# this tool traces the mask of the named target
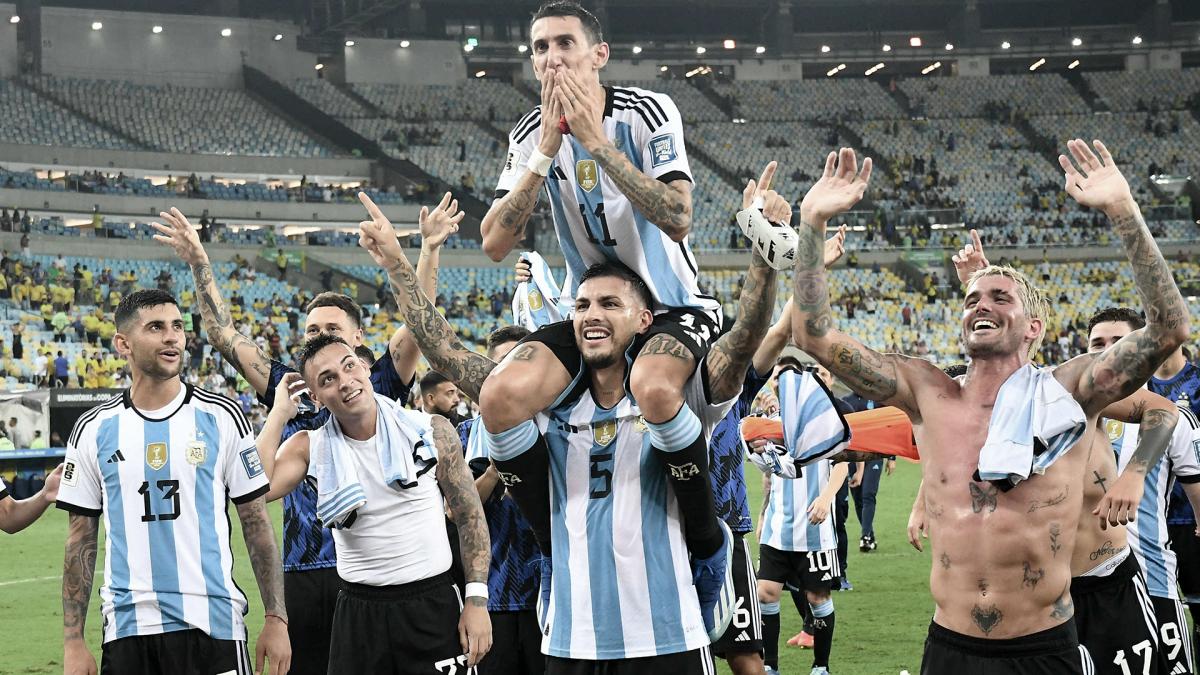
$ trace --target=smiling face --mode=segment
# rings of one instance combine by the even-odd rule
[[[178,305],[167,303],[140,308],[114,337],[114,345],[121,356],[127,359],[132,368],[146,376],[158,380],[167,380],[179,376],[183,366],[183,347],[186,338]]]
[[[313,398],[317,403],[328,408],[335,417],[345,417],[355,415],[373,413],[374,400],[369,371],[348,345],[340,343],[331,343],[307,360],[302,374]]]
[[[606,64],[609,57],[609,45],[603,42],[592,43],[579,18],[574,16],[550,16],[535,20],[531,27],[531,58],[536,79],[541,82],[547,70],[570,71],[585,82],[598,79],[598,71]]]
[[[611,367],[619,362],[637,335],[648,329],[653,320],[653,315],[628,281],[616,276],[604,276],[588,279],[579,286],[576,296],[573,323],[576,342],[585,363],[596,370]]]
[[[975,279],[968,288],[962,315],[962,339],[967,355],[973,358],[1019,354],[1031,357],[1032,345],[1038,344],[1043,334],[1044,320],[1028,310],[1023,302],[1020,284],[1014,279],[1002,274],[989,274]]]
[[[319,334],[328,334],[343,338],[354,348],[362,343],[362,331],[344,310],[335,306],[322,306],[313,308],[307,315],[305,325],[305,339],[309,339]]]

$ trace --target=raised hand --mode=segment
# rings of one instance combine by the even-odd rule
[[[308,392],[308,387],[298,372],[288,372],[283,375],[276,387],[273,406],[269,414],[281,415],[283,419],[290,420],[295,418],[299,412],[297,401],[301,395]]]
[[[1093,141],[1098,157],[1082,139],[1068,141],[1068,149],[1074,160],[1075,164],[1064,155],[1059,155],[1059,163],[1065,174],[1065,190],[1081,205],[1107,212],[1114,207],[1132,202],[1133,198],[1128,183],[1117,167],[1109,151],[1100,140]]]
[[[359,200],[367,210],[371,220],[359,222],[360,232],[359,243],[379,265],[386,267],[396,260],[403,256],[403,250],[397,238],[393,227],[389,220],[365,192],[358,192]],[[449,192],[442,200],[447,203]],[[426,210],[423,206],[422,214],[424,217]]]
[[[824,267],[829,270],[845,253],[845,240],[847,235],[848,227],[843,224],[833,236],[826,240],[824,248]]]
[[[801,217],[804,222],[811,225],[824,224],[832,217],[849,210],[861,200],[867,188],[873,164],[870,158],[864,159],[861,171],[859,170],[855,153],[852,149],[842,148],[839,153],[832,152],[828,155],[822,177],[813,185],[803,199],[801,206]]]
[[[566,117],[571,133],[586,149],[591,150],[606,141],[602,120],[605,103],[604,89],[590,89],[572,72],[565,69],[555,75],[555,96],[562,112]]]
[[[562,140],[562,134],[559,128],[559,121],[563,113],[555,93],[558,74],[554,69],[548,68],[543,73],[541,83],[541,133],[538,147],[538,151],[549,157],[554,157],[560,149]]]
[[[742,210],[754,205],[761,210],[765,205],[765,193],[769,190],[778,166],[777,161],[771,161],[766,166],[757,182],[753,179],[749,180],[746,187],[743,191]]]
[[[965,245],[952,258],[959,281],[965,285],[969,279],[976,271],[986,268],[990,264],[985,255],[979,234],[976,229],[971,229],[970,234],[972,242]]]
[[[422,240],[422,248],[428,250],[440,248],[450,235],[458,231],[460,223],[466,214],[459,210],[457,199],[452,199],[451,192],[447,192],[440,203],[431,211],[426,205],[421,208],[419,219],[420,229]]]
[[[152,221],[151,226],[160,233],[152,236],[154,240],[169,246],[180,260],[191,266],[204,264],[208,262],[208,257],[200,241],[198,234],[184,215],[176,208],[172,207],[169,212],[160,212],[160,216],[166,221],[167,225]]]

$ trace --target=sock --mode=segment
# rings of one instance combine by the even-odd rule
[[[543,555],[549,556],[551,552],[550,504],[549,483],[549,457],[547,443],[534,422],[530,420],[500,433],[486,432],[485,439],[490,457],[500,473],[502,481],[530,525]]]
[[[780,628],[780,607],[778,602],[768,603],[764,602],[759,604],[762,617],[763,629],[764,661],[766,666],[778,670],[778,660]]]
[[[669,481],[673,487],[683,518],[685,542],[693,557],[703,559],[709,558],[724,545],[724,537],[718,524],[708,469],[708,448],[700,420],[685,404],[671,421],[663,423],[647,423],[652,446],[657,456],[666,466]]]
[[[832,599],[828,599],[818,605],[810,605],[813,617],[814,655],[813,667],[821,666],[828,667],[833,637],[835,621],[834,607]]]
[[[791,591],[790,594],[795,605],[798,613],[803,618],[803,630],[811,635],[812,633],[812,612],[808,603],[804,592],[798,591]]]

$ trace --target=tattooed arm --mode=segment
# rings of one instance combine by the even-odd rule
[[[1147,326],[1134,331],[1100,354],[1080,356],[1057,369],[1056,376],[1090,414],[1126,397],[1142,386],[1165,359],[1190,337],[1190,321],[1186,305],[1169,268],[1147,227],[1128,185],[1105,146],[1098,141],[1094,142],[1099,159],[1083,141],[1068,141],[1069,152],[1087,175],[1081,174],[1066,156],[1060,155],[1059,161],[1066,174],[1066,189],[1081,205],[1101,210],[1109,217],[1132,267],[1135,285],[1146,314]]]
[[[1170,446],[1179,417],[1178,407],[1165,397],[1140,389],[1132,395],[1123,400],[1108,406],[1100,415],[1105,418],[1140,424],[1137,445],[1125,468],[1104,495],[1092,513],[1100,518],[1101,529],[1107,529],[1108,525],[1124,525],[1133,520],[1143,495],[1146,473],[1160,461]]]
[[[177,256],[191,268],[203,325],[210,344],[243,376],[260,396],[267,392],[272,364],[269,356],[248,337],[237,332],[214,277],[212,266],[195,230],[185,216],[175,207],[168,212],[159,213],[168,225],[155,222],[151,225],[159,232],[154,239],[171,247]]]
[[[681,242],[690,231],[692,224],[692,183],[684,178],[665,183],[646,174],[633,165],[623,151],[608,142],[592,151],[592,156],[629,200],[650,222],[658,227],[674,241]]]
[[[502,261],[525,236],[525,227],[538,202],[539,192],[547,179],[523,167],[524,173],[512,190],[494,201],[481,222],[482,247],[486,255],[495,262]]]
[[[795,264],[792,327],[793,341],[845,383],[851,390],[867,399],[898,407],[916,422],[920,420],[912,383],[926,371],[939,371],[927,362],[894,354],[881,354],[835,328],[830,305],[828,274],[823,264],[824,238],[828,219],[849,209],[861,199],[870,176],[871,159],[865,160],[860,174],[853,151],[843,148],[840,157],[835,153],[828,155],[823,176],[809,191],[802,203]]]
[[[96,673],[96,664],[94,658],[88,650],[83,634],[94,577],[97,552],[98,518],[71,513],[69,517],[69,530],[66,544],[62,588],[64,635],[64,670],[68,675],[78,673]]]
[[[272,524],[266,510],[266,501],[262,496],[237,506],[237,512],[242,525],[244,539],[252,567],[259,589],[266,616],[265,623],[256,645],[257,672],[261,672],[264,657],[271,663],[273,673],[287,673],[291,658],[291,648],[287,631],[287,614],[285,606],[282,563]]]
[[[450,379],[471,399],[478,401],[480,389],[485,378],[496,365],[493,361],[466,348],[446,319],[437,310],[421,287],[417,275],[396,239],[392,225],[365,193],[360,193],[360,198],[373,220],[360,223],[360,244],[366,248],[376,262],[386,269],[397,305],[422,354],[428,359],[432,368]],[[440,205],[428,214],[430,218],[461,218],[462,214],[454,215]]]
[[[43,488],[36,494],[24,500],[19,500],[9,497],[0,498],[0,530],[10,534],[14,534],[26,528],[38,519],[56,501],[64,465],[61,464],[46,476]]]

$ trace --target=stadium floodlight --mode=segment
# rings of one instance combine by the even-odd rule
[[[821,53],[828,53],[831,51],[831,47],[828,45],[822,45],[820,48]]]
[[[232,34],[232,29],[230,28],[223,28],[220,33],[222,37],[230,37]]]
[[[1138,36],[1134,36],[1130,42],[1134,45],[1141,45],[1143,41],[1142,37],[1139,34]]]
[[[1001,43],[1001,49],[1005,49],[1006,50],[1011,48],[1011,43],[1006,40]]]
[[[103,27],[102,22],[98,21],[94,21],[91,25],[91,29],[94,31],[100,31]]]
[[[1028,67],[1030,72],[1035,71],[1047,62],[1045,58],[1040,58]]]
[[[767,47],[760,45],[755,48],[755,53],[760,55],[765,53]]]
[[[318,71],[322,70],[324,68],[324,64],[322,63],[319,63],[315,64],[314,69]]]
[[[927,75],[933,72],[938,69],[942,66],[942,62],[938,61],[925,67],[921,70],[922,75]]]
[[[827,71],[826,74],[827,77],[832,77],[837,74],[838,70],[836,67],[834,67]]]
[[[276,41],[281,41],[284,37],[282,33],[278,33],[274,35],[273,40]]]
[[[464,51],[469,53],[473,51],[475,47],[473,44],[467,43],[468,44],[464,44],[463,49]]]
[[[345,46],[348,47],[352,47],[356,44],[354,40],[346,40],[345,42]]]
[[[881,62],[865,70],[865,76],[870,76],[882,69],[885,68],[885,64]]]
[[[400,47],[403,48],[407,48],[411,45],[409,40],[402,40],[400,43]]]
[[[702,46],[698,46],[697,48],[696,46],[696,52],[699,56],[706,53],[706,48]]]
[[[659,70],[661,71],[659,72],[667,72],[669,68],[665,65],[661,65]]]
[[[946,43],[944,47],[945,51],[953,51],[955,46],[951,43]]]
[[[1082,39],[1079,37],[1073,37],[1071,41],[1072,46],[1077,47],[1081,46],[1083,43]]]
[[[921,47],[923,43],[921,38],[918,36],[912,36],[909,41],[910,47]]]
[[[736,41],[732,39],[725,39],[723,42],[723,47],[726,49],[736,49]]]
[[[475,72],[474,76],[477,78],[482,78],[486,76],[486,72],[485,70],[482,70]]]
[[[528,45],[522,44],[517,47],[518,52],[522,54],[523,54],[527,53],[528,49]]]
[[[634,45],[632,48],[632,53],[636,55],[642,53],[643,49],[640,45]]]
[[[163,27],[160,25],[154,25],[152,28],[152,33],[155,34],[159,34],[163,32]]]
[[[888,43],[884,43],[881,48],[883,52],[889,52],[892,50],[892,46]]]
[[[1073,61],[1068,65],[1068,70],[1073,70],[1079,66],[1081,62],[1077,59]]]
[[[10,17],[9,22],[11,24],[18,24],[20,21],[20,16],[18,15],[14,15]]]

